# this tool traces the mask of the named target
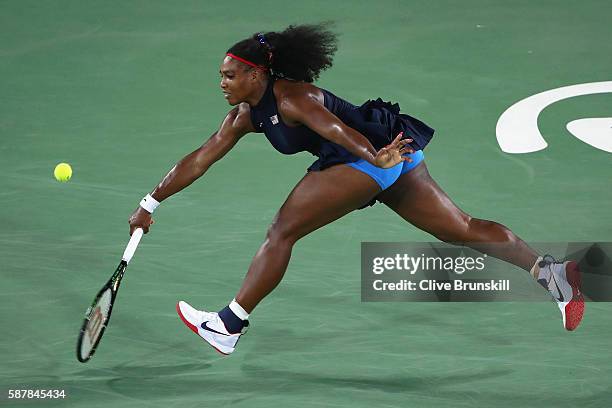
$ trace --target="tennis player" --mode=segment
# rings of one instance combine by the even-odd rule
[[[203,145],[180,160],[167,174],[151,193],[146,195],[129,219],[130,233],[140,226],[146,233],[153,222],[152,214],[159,203],[190,185],[226,154],[246,133],[263,133],[275,149],[284,154],[293,154],[306,151],[317,157],[276,214],[263,243],[251,263],[241,288],[229,305],[217,312],[201,311],[182,301],[177,304],[177,312],[186,325],[221,353],[230,355],[249,324],[249,315],[261,300],[279,284],[288,265],[293,246],[299,239],[357,209],[381,202],[408,222],[443,241],[465,245],[515,265],[527,271],[550,292],[561,310],[563,326],[572,331],[580,324],[584,310],[584,301],[580,289],[580,273],[575,262],[557,262],[549,256],[540,256],[509,229],[496,222],[474,218],[459,209],[428,173],[423,151],[433,136],[434,130],[416,118],[400,113],[400,106],[377,99],[356,106],[313,84],[323,70],[331,67],[337,39],[325,24],[290,26],[281,32],[258,33],[233,45],[227,52],[220,66],[220,86],[224,97],[232,107],[218,130]]]

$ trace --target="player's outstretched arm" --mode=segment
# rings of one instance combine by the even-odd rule
[[[222,158],[238,141],[244,135],[255,130],[251,122],[248,105],[242,104],[228,112],[218,131],[213,134],[202,146],[184,157],[172,168],[150,194],[155,201],[160,202],[187,187],[205,173],[211,165]],[[129,218],[130,234],[138,227],[142,228],[146,234],[153,221],[151,212],[139,205]]]

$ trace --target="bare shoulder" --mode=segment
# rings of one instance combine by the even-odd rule
[[[250,106],[246,103],[241,103],[232,109],[227,115],[222,125],[223,127],[227,126],[228,127],[239,133],[244,134],[256,131],[252,123],[250,113]]]
[[[323,93],[320,88],[310,83],[298,81],[294,81],[283,79],[275,80],[274,89],[274,93],[277,101],[281,104],[298,100],[302,100],[305,98],[312,99],[321,104],[324,104],[324,98]]]
[[[284,122],[290,126],[297,126],[304,123],[303,115],[324,107],[324,96],[322,91],[317,87],[309,83],[281,79],[274,82],[274,94],[276,98],[278,110]]]

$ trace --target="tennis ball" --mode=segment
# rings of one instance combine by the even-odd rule
[[[70,165],[66,163],[60,163],[55,167],[54,172],[54,176],[58,181],[62,182],[66,182],[71,179],[72,173],[72,169]]]

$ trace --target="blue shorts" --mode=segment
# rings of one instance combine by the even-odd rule
[[[424,160],[424,153],[420,150],[414,153],[405,155],[404,156],[412,158],[412,162],[405,161],[394,166],[393,167],[384,169],[373,165],[363,159],[352,163],[348,163],[348,165],[368,175],[378,183],[382,190],[384,190],[391,186],[400,176],[412,170],[420,163]]]

